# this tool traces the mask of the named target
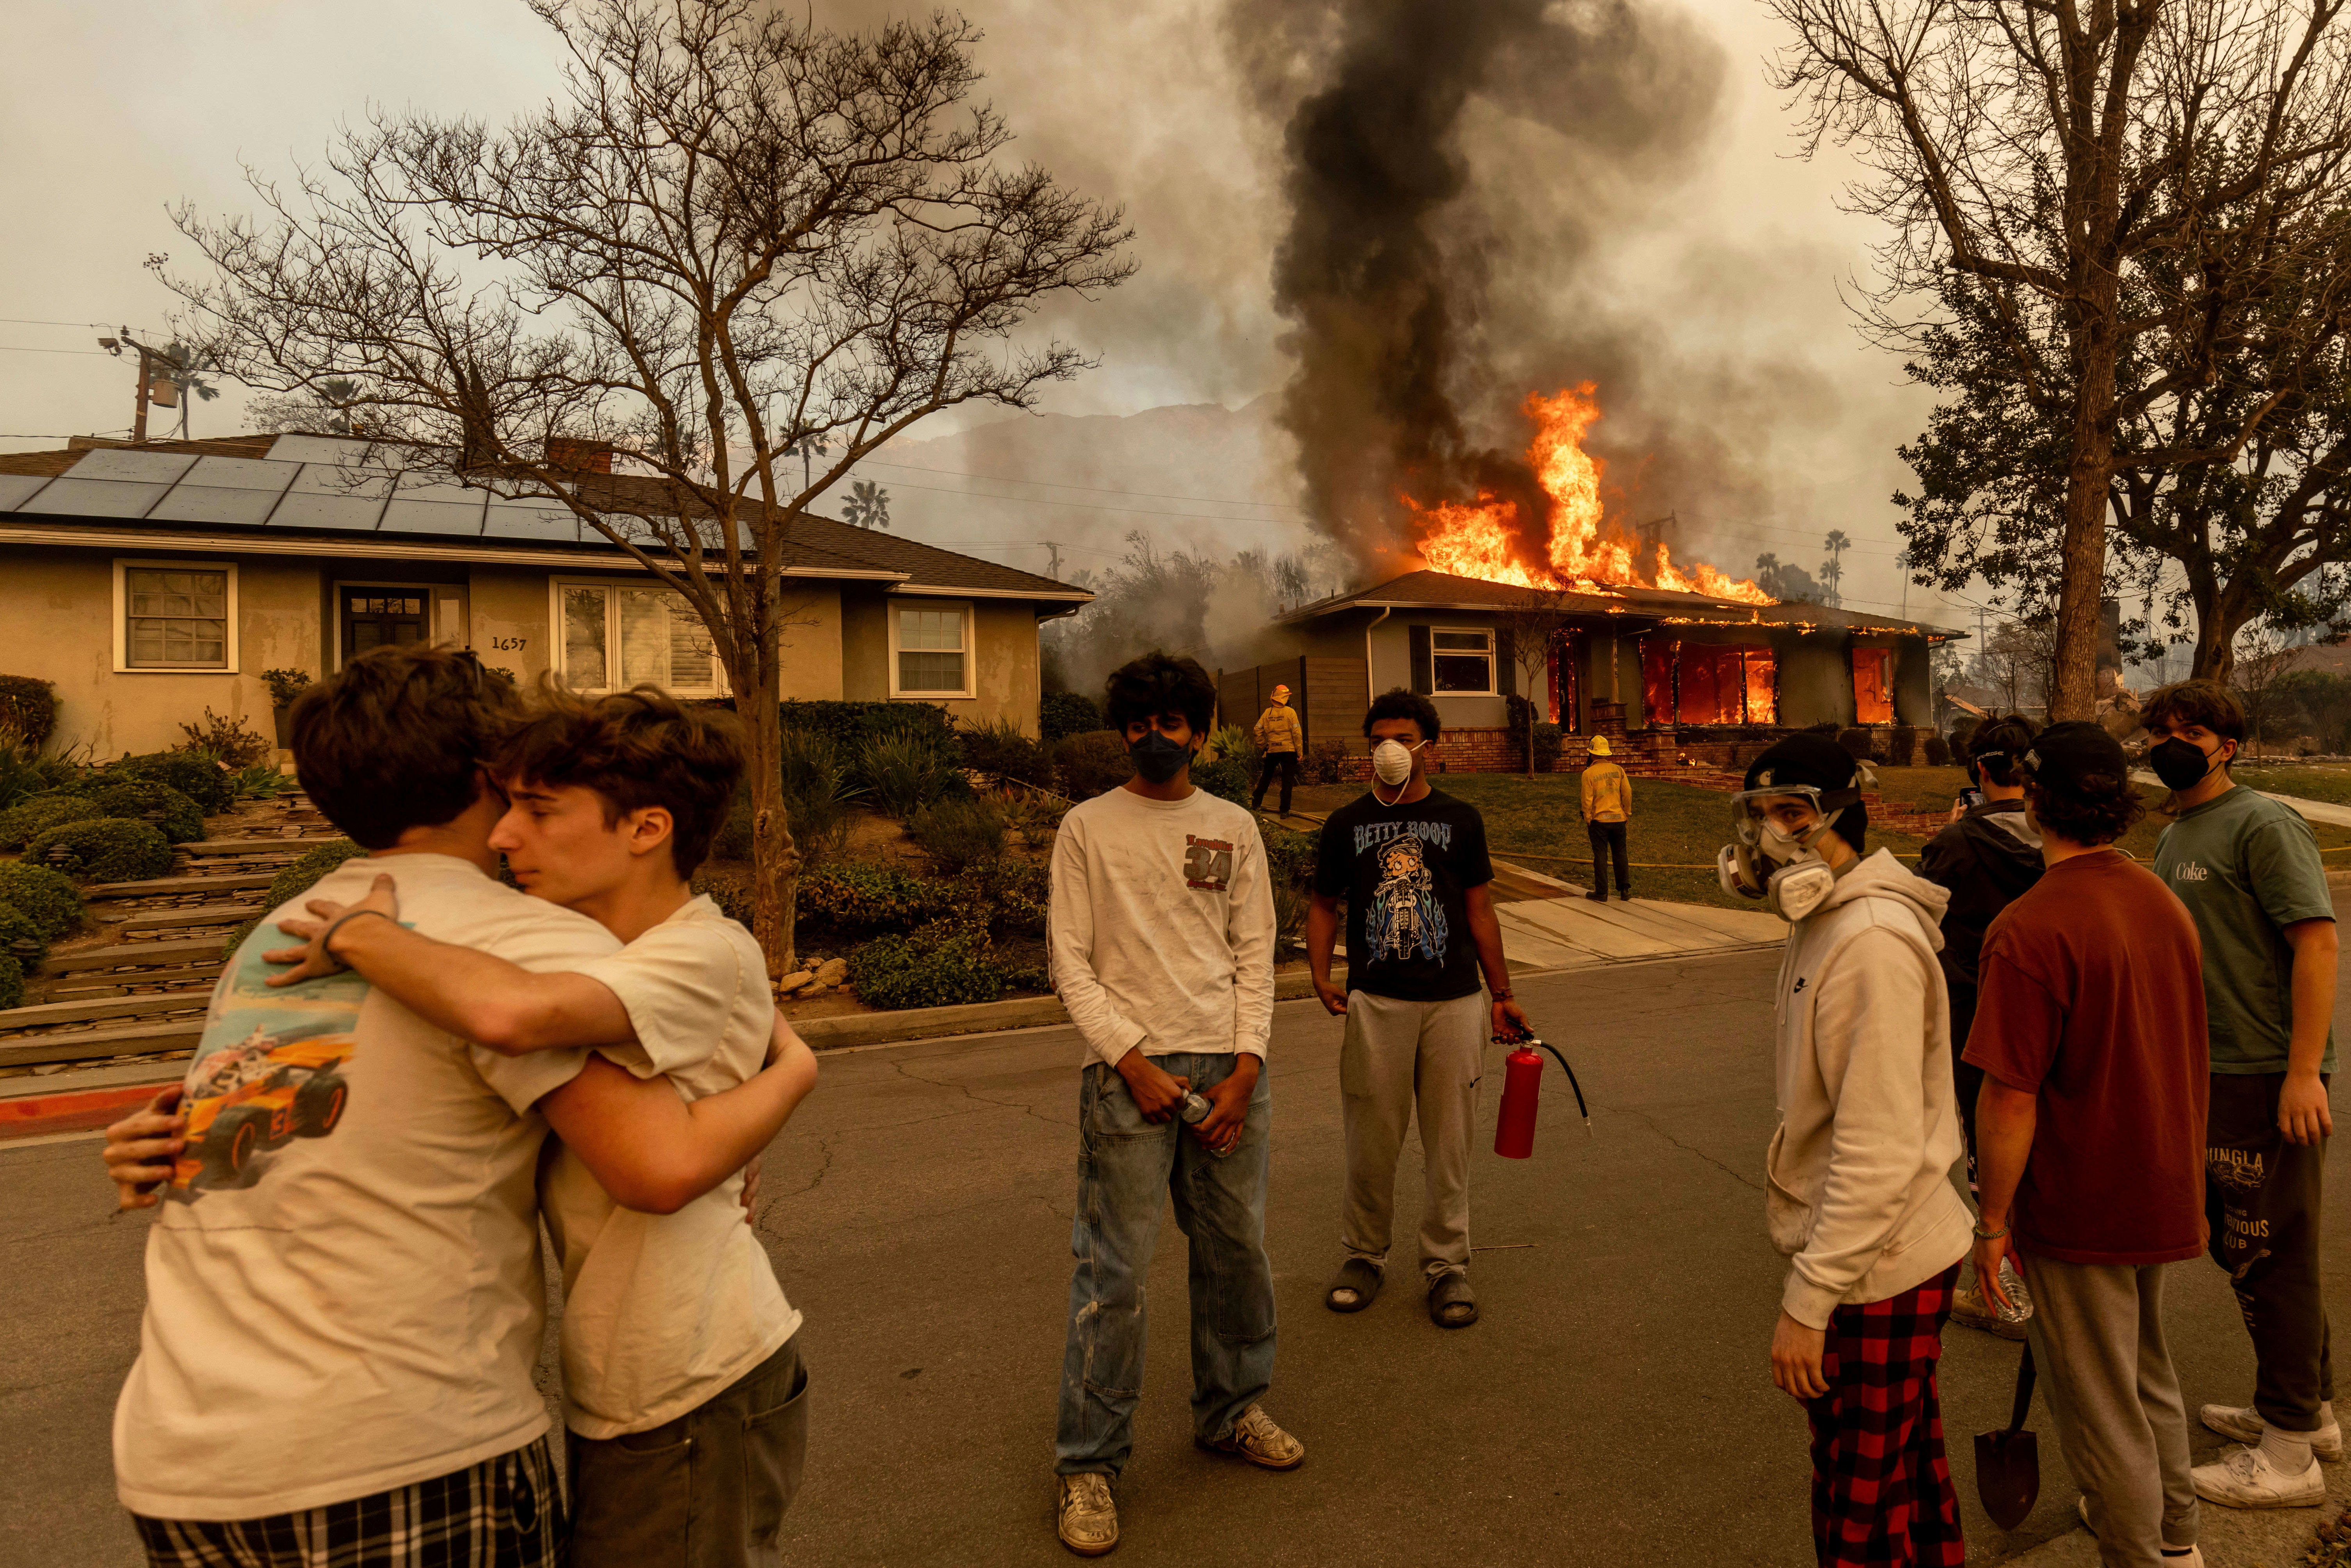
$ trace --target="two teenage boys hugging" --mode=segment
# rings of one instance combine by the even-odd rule
[[[308,1564],[324,1541],[352,1568],[427,1556],[448,1564],[608,1564],[771,1563],[805,1450],[805,1378],[793,1340],[799,1324],[743,1213],[744,1170],[815,1083],[815,1058],[776,1014],[757,943],[687,885],[731,800],[744,760],[732,720],[643,688],[591,701],[549,690],[531,712],[467,654],[411,647],[373,651],[305,695],[291,716],[303,785],[327,818],[369,851],[261,923],[219,981],[187,1081],[110,1132],[107,1159],[128,1207],[162,1205],[148,1247],[142,1345],[115,1415],[117,1486],[154,1563]],[[539,1217],[560,1249],[566,1301],[561,1339],[573,1513],[568,1526],[533,1370],[544,1330]],[[256,1140],[243,1100],[292,1087],[292,1134]],[[494,880],[501,852],[525,893]]]

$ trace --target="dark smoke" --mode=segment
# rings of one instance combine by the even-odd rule
[[[1520,517],[1541,531],[1548,503],[1522,460],[1527,434],[1516,413],[1524,395],[1595,379],[1608,423],[1644,443],[1610,477],[1633,476],[1653,500],[1662,480],[1721,465],[1704,442],[1676,443],[1671,415],[1644,417],[1639,371],[1646,329],[1595,301],[1555,308],[1583,292],[1578,270],[1605,230],[1635,217],[1691,166],[1721,92],[1721,52],[1679,16],[1618,0],[1236,0],[1227,24],[1261,108],[1287,113],[1289,228],[1276,258],[1273,287],[1297,366],[1280,403],[1319,526],[1367,559],[1405,540],[1399,489],[1426,503],[1491,493],[1520,500]]]

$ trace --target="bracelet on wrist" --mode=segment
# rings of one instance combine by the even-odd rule
[[[2011,1234],[2011,1228],[2004,1225],[1995,1230],[1986,1230],[1980,1221],[1971,1227],[1974,1237],[1980,1240],[1995,1240],[2006,1238]]]
[[[320,949],[328,957],[339,959],[333,949],[334,938],[343,926],[357,918],[372,915],[389,919],[395,918],[383,910],[364,908],[346,912],[333,922],[323,935],[320,941]]]

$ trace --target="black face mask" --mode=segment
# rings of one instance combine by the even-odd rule
[[[2211,770],[2215,760],[2194,743],[2174,737],[2152,747],[2147,751],[2147,760],[2160,781],[2173,792],[2183,791],[2199,783]]]
[[[1129,745],[1128,751],[1138,774],[1154,786],[1165,784],[1182,771],[1192,757],[1192,748],[1155,730]]]

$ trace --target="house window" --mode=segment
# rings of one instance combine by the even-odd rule
[[[1496,694],[1493,633],[1489,630],[1431,630],[1432,682],[1434,692],[1440,695],[1490,695]]]
[[[219,563],[121,561],[115,564],[119,670],[218,671],[235,669],[235,568]]]
[[[1852,650],[1853,678],[1857,725],[1893,724],[1895,717],[1893,696],[1893,649],[1881,647],[1856,647]]]
[[[893,695],[970,696],[968,678],[967,612],[960,605],[945,608],[897,608],[893,619]]]
[[[428,590],[423,586],[344,585],[338,586],[340,656],[345,663],[377,647],[421,643],[429,639]]]
[[[1770,649],[1722,644],[1674,642],[1652,638],[1643,641],[1644,693],[1651,725],[1675,723],[1690,725],[1776,724],[1776,659]]]
[[[568,583],[558,586],[561,629],[561,674],[569,685],[586,691],[622,690],[641,685],[655,685],[679,695],[716,695],[722,688],[721,670],[707,630],[684,597],[671,591],[620,585]]]

